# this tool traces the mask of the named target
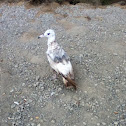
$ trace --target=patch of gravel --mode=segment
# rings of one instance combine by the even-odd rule
[[[13,5],[2,4],[0,7],[0,68],[1,75],[0,86],[0,126],[6,126],[10,125],[15,126],[91,126],[126,126],[126,49],[126,10],[119,7],[109,6],[105,9],[98,8],[94,9],[80,5],[68,5],[60,6],[53,12],[44,12],[38,7],[28,9],[23,5]],[[49,28],[56,30],[57,40],[69,54],[75,71],[75,79],[78,85],[78,90],[68,89],[63,85],[62,80],[60,76],[54,80],[53,73],[48,64],[45,52],[47,47],[46,43],[47,39],[39,40],[36,37]]]

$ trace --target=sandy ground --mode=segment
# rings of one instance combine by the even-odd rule
[[[126,124],[126,11],[125,6],[121,7],[117,5],[105,7],[95,8],[85,4],[71,5],[66,5],[60,6],[55,3],[47,6],[43,5],[37,7],[33,7],[23,3],[19,3],[17,4],[1,4],[0,7],[0,92],[0,126],[125,126]],[[74,89],[66,89],[60,76],[54,80],[53,73],[48,63],[45,52],[47,48],[47,39],[38,40],[37,37],[49,28],[55,29],[56,35],[56,40],[66,51],[69,55],[74,68],[75,78],[78,88],[76,92]]]

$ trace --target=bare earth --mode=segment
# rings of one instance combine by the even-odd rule
[[[85,4],[59,6],[58,4],[54,3],[50,5],[43,5],[36,7],[29,6],[28,4],[22,3],[16,4],[1,4],[0,7],[0,126],[126,126],[126,9],[117,5],[101,8],[95,8]],[[76,92],[74,89],[66,89],[60,76],[54,80],[53,72],[49,65],[45,54],[47,47],[47,39],[38,40],[37,37],[49,28],[55,29],[56,35],[56,39],[59,44],[62,45],[65,50],[69,55],[74,68],[75,78],[78,88]]]

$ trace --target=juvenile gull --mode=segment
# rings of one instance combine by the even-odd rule
[[[73,88],[76,89],[76,83],[74,81],[74,76],[73,69],[71,64],[70,59],[69,57],[63,49],[59,45],[55,40],[55,34],[54,30],[50,29],[48,30],[43,34],[38,37],[38,38],[47,37],[48,39],[48,44],[47,42],[48,48],[46,52],[48,60],[50,64],[50,65],[54,71],[55,71],[59,74],[62,75],[63,81],[66,86],[66,87],[71,86],[75,87]]]

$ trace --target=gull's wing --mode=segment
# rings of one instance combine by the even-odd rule
[[[53,62],[58,63],[63,62],[64,59],[66,62],[70,61],[70,58],[69,57],[63,49],[59,46],[58,45],[55,49],[51,50],[49,50],[47,54],[53,61]]]

